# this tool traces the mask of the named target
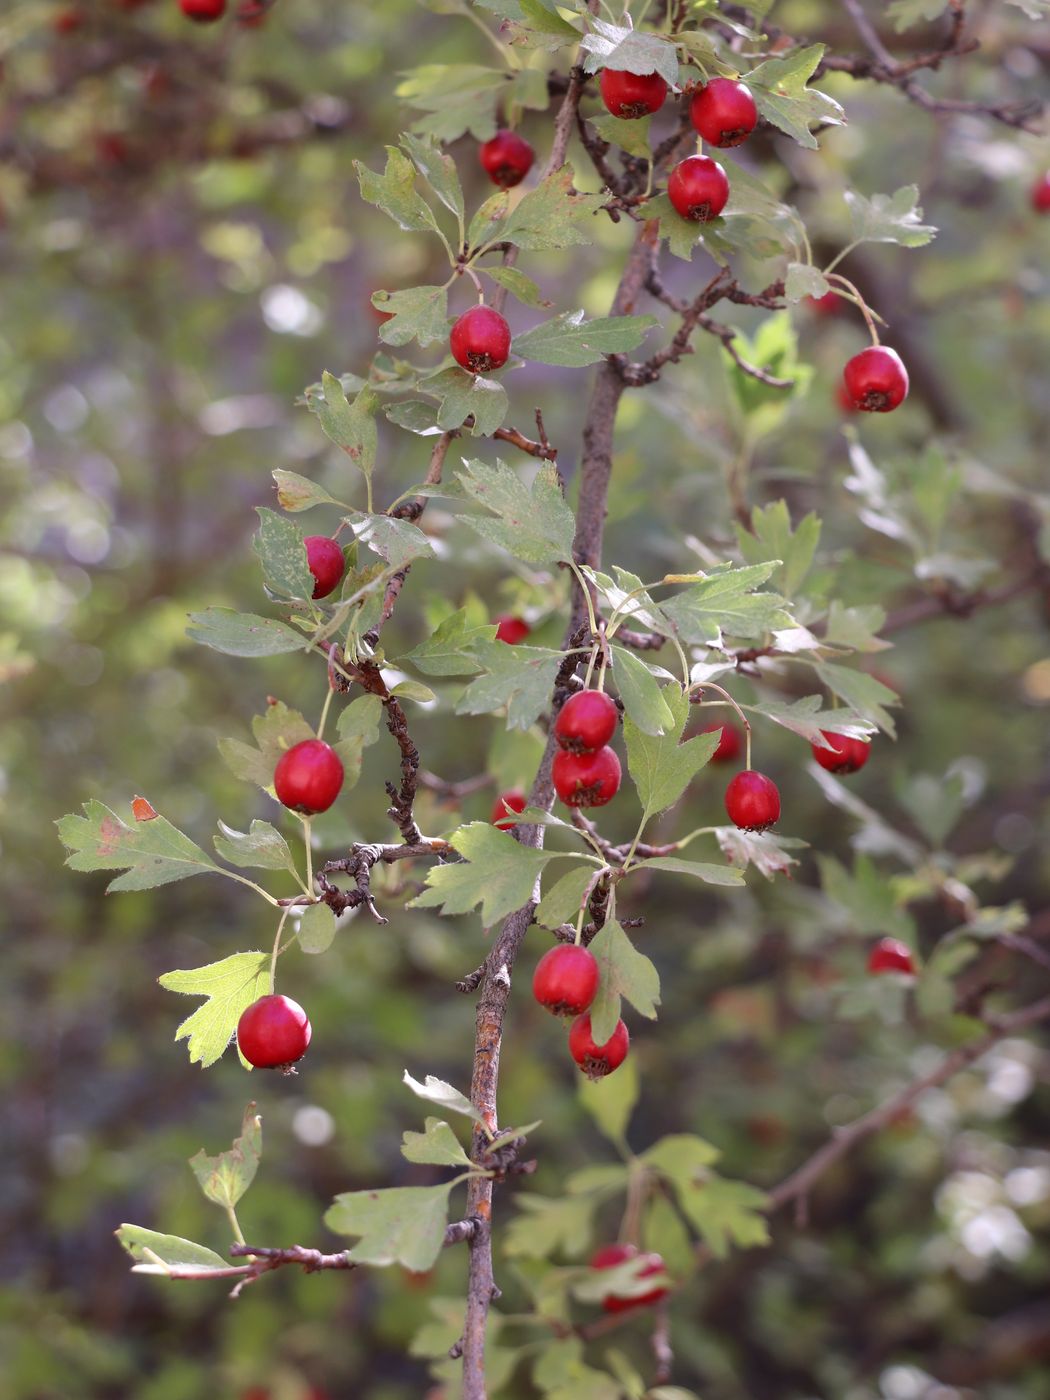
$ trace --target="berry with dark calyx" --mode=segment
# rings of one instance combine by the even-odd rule
[[[690,103],[690,119],[695,130],[711,145],[722,148],[739,146],[751,133],[757,124],[758,114],[754,98],[745,83],[722,77],[715,77],[695,93]]]
[[[653,1305],[665,1297],[670,1290],[665,1286],[660,1286],[636,1296],[622,1297],[611,1294],[602,1299],[602,1309],[610,1314]],[[614,1268],[640,1256],[637,1248],[631,1244],[617,1243],[601,1247],[592,1256],[588,1264],[591,1269],[600,1271]],[[642,1279],[666,1273],[666,1268],[662,1256],[654,1252],[641,1256],[645,1262],[638,1270],[636,1277]]]
[[[592,1003],[598,988],[600,977],[597,961],[587,948],[572,944],[563,944],[551,948],[540,960],[535,970],[533,981],[533,991],[536,1001],[556,1016],[578,1015],[586,1011]]]
[[[613,749],[604,747],[593,753],[576,754],[561,748],[555,755],[552,766],[552,779],[555,790],[560,800],[570,807],[595,807],[605,805],[616,795],[621,783],[621,767],[619,758]]]
[[[607,745],[615,732],[618,721],[618,710],[614,701],[602,691],[587,689],[574,694],[565,702],[554,724],[554,735],[561,748],[576,754],[592,753]]]
[[[500,794],[493,805],[490,819],[495,826],[502,830],[512,830],[515,824],[508,816],[507,807],[514,813],[521,813],[527,807],[527,799],[524,793],[516,789]]]
[[[591,1017],[585,1012],[574,1021],[569,1033],[569,1049],[573,1059],[583,1072],[591,1079],[600,1079],[615,1071],[625,1061],[629,1048],[629,1034],[623,1021],[619,1020],[611,1036],[603,1045],[596,1045],[591,1032]]]
[[[304,815],[314,815],[328,810],[336,799],[344,781],[344,767],[338,755],[328,744],[318,739],[308,739],[297,744],[287,751],[277,763],[274,774],[274,787],[279,801],[289,808]]]
[[[856,772],[864,766],[870,754],[870,741],[850,737],[832,732],[821,730],[823,737],[832,747],[824,748],[814,743],[812,749],[814,759],[827,771],[838,774],[848,774]]]
[[[535,159],[535,153],[530,143],[516,132],[504,129],[480,146],[479,157],[481,165],[494,184],[504,189],[516,187],[527,175]]]
[[[512,615],[501,615],[496,620],[497,624],[496,639],[510,645],[517,645],[525,641],[532,631],[529,626],[522,618]]]
[[[336,540],[323,536],[311,536],[304,539],[309,569],[316,583],[311,597],[316,600],[327,596],[334,591],[342,580],[345,570],[345,559],[341,548]]]
[[[729,181],[722,167],[710,157],[693,154],[674,167],[668,181],[667,192],[672,204],[681,217],[694,222],[708,222],[719,215],[727,202],[730,191]]]
[[[1050,170],[1039,177],[1031,189],[1030,196],[1032,206],[1035,211],[1042,214],[1050,214]]]
[[[908,373],[899,355],[891,348],[882,345],[868,347],[848,361],[843,372],[843,381],[851,402],[856,409],[867,412],[888,412],[897,408],[907,397],[909,386]]]
[[[730,819],[737,827],[749,831],[763,831],[774,825],[781,815],[781,805],[779,791],[771,779],[755,770],[748,769],[734,776],[728,786],[725,794],[725,807]]]
[[[743,743],[740,731],[732,724],[727,722],[720,725],[713,724],[702,727],[701,733],[712,733],[720,730],[720,741],[711,757],[711,762],[719,763],[730,762],[739,756]]]
[[[457,319],[452,328],[450,339],[451,353],[459,365],[472,374],[483,374],[500,368],[506,364],[510,352],[511,336],[509,325],[502,315],[490,307],[478,303]]]
[[[256,1068],[285,1068],[301,1059],[310,1044],[312,1030],[307,1014],[296,1001],[281,995],[271,994],[259,998],[242,1013],[237,1026],[237,1047],[247,1061]]]
[[[658,73],[638,74],[623,70],[604,68],[598,80],[602,100],[608,111],[615,117],[631,120],[640,118],[658,111],[666,99],[668,88],[666,81]]]
[[[197,22],[206,23],[217,21],[224,15],[226,7],[226,0],[179,0],[181,10],[185,16]]]
[[[912,952],[904,942],[893,938],[886,937],[879,940],[872,949],[868,961],[868,971],[873,974],[898,973],[914,976],[916,969]]]

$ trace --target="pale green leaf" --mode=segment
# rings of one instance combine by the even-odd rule
[[[160,985],[176,993],[207,998],[203,1004],[180,1024],[175,1034],[176,1041],[187,1038],[190,1061],[208,1067],[220,1058],[234,1034],[240,1017],[245,1009],[269,990],[269,953],[258,951],[236,953],[220,961],[192,969],[172,971],[158,978]]]
[[[213,843],[219,856],[236,866],[243,868],[257,868],[295,872],[294,859],[285,839],[270,823],[257,819],[252,822],[248,833],[242,833],[228,826],[220,820],[219,825],[222,834],[213,838]]]
[[[407,1160],[414,1163],[447,1166],[465,1166],[471,1169],[473,1164],[448,1123],[433,1117],[426,1117],[424,1132],[404,1131],[402,1140],[401,1153]]]
[[[126,872],[109,883],[107,892],[146,890],[201,873],[226,873],[200,848],[151,807],[144,799],[138,798],[132,806],[136,814],[135,826],[129,826],[104,804],[93,799],[83,805],[84,816],[69,814],[56,823],[60,840],[69,852],[66,863],[74,871],[120,870]]]
[[[236,1138],[228,1151],[209,1158],[202,1148],[189,1162],[206,1198],[226,1209],[235,1207],[255,1178],[262,1152],[262,1125],[254,1103],[249,1103],[244,1114],[241,1134]]]
[[[474,822],[458,829],[448,840],[463,857],[461,861],[432,866],[427,873],[426,887],[409,905],[418,908],[440,908],[445,915],[468,913],[479,906],[483,924],[488,927],[531,900],[538,878],[552,854],[525,847],[505,832],[486,822]]]
[[[595,936],[589,947],[599,966],[600,976],[599,988],[590,1010],[592,1035],[597,1045],[604,1045],[611,1036],[620,1017],[621,998],[626,999],[647,1019],[655,1019],[660,999],[659,975],[651,960],[635,948],[618,922],[611,919]]]
[[[351,1261],[385,1267],[396,1263],[413,1272],[425,1272],[433,1266],[443,1246],[448,1214],[448,1199],[455,1181],[432,1186],[351,1192],[339,1194],[324,1216],[326,1226],[336,1233],[360,1238],[348,1253]]]
[[[221,607],[212,607],[198,613],[190,613],[186,635],[192,640],[228,655],[243,657],[263,657],[303,650],[308,646],[307,638],[283,622],[274,619]]]

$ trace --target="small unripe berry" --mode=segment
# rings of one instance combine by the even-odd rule
[[[1032,207],[1037,212],[1043,214],[1050,213],[1050,170],[1039,177],[1033,186],[1030,195]]]
[[[528,806],[526,795],[519,790],[510,790],[499,795],[493,805],[490,817],[491,822],[501,830],[512,830],[515,824],[508,816],[507,809],[515,813],[521,813]]]
[[[672,204],[681,217],[694,222],[707,222],[718,216],[727,203],[730,191],[729,181],[722,167],[711,158],[701,155],[693,155],[680,162],[672,171],[668,181],[667,192]]]
[[[897,352],[887,346],[871,346],[850,359],[844,368],[843,381],[851,402],[856,409],[867,412],[888,412],[897,408],[906,399],[909,388],[909,380],[906,368]]]
[[[619,758],[613,749],[605,747],[593,753],[575,754],[561,748],[555,756],[552,765],[552,781],[558,797],[569,807],[595,807],[605,805],[617,794],[621,780],[621,767]]]
[[[554,735],[561,748],[577,754],[592,753],[607,745],[617,728],[618,712],[615,702],[603,692],[589,689],[575,693],[565,702],[554,723]]]
[[[711,758],[711,762],[722,763],[733,761],[739,756],[743,743],[740,732],[732,723],[726,722],[721,725],[715,724],[704,726],[700,733],[712,733],[720,730],[720,737],[719,742]]]
[[[593,1001],[598,988],[600,977],[597,961],[588,949],[578,945],[564,944],[550,949],[540,960],[535,970],[533,981],[533,992],[537,1002],[556,1015],[578,1015],[587,1010]]]
[[[339,757],[329,745],[318,739],[309,739],[294,746],[285,753],[277,763],[274,774],[274,787],[278,798],[286,807],[305,815],[312,815],[326,811],[336,800],[344,780],[344,767]]]
[[[610,1038],[601,1046],[596,1045],[591,1032],[591,1017],[585,1012],[574,1021],[569,1033],[569,1048],[571,1056],[584,1073],[591,1079],[600,1079],[615,1071],[625,1061],[629,1048],[629,1034],[623,1021],[619,1020]]]
[[[668,89],[666,81],[658,73],[640,74],[606,68],[600,73],[599,84],[602,101],[611,114],[622,119],[638,119],[660,110],[666,98]]]
[[[527,175],[535,159],[535,153],[530,143],[514,131],[502,130],[479,147],[479,162],[494,184],[505,189],[517,186]]]
[[[872,949],[868,961],[868,971],[873,974],[896,973],[914,975],[916,970],[913,956],[908,946],[899,940],[887,937],[878,941]]]
[[[315,580],[315,585],[312,595],[313,599],[319,599],[327,596],[337,588],[343,577],[345,570],[345,562],[343,551],[335,539],[323,536],[305,537],[304,543],[307,555],[308,567]]]
[[[758,116],[757,108],[750,90],[744,83],[723,77],[715,77],[695,93],[690,104],[690,117],[693,127],[709,144],[722,148],[735,147],[742,143],[755,128]]]
[[[531,634],[531,629],[527,623],[519,617],[511,615],[502,615],[497,618],[496,640],[501,641],[509,645],[517,645],[523,642]]]
[[[509,325],[502,315],[490,307],[480,304],[472,307],[457,319],[452,328],[450,338],[451,353],[459,365],[473,374],[483,374],[500,368],[506,364],[510,352],[511,336]]]
[[[195,21],[204,23],[213,22],[221,18],[225,12],[226,0],[179,0],[181,10],[185,16]]]
[[[296,1001],[281,995],[271,994],[258,999],[242,1013],[237,1026],[237,1042],[240,1052],[251,1065],[258,1068],[275,1068],[289,1066],[302,1058],[310,1044],[312,1029],[305,1011]]]
[[[590,1258],[589,1267],[594,1270],[612,1269],[639,1256],[639,1251],[634,1245],[623,1243],[602,1246]],[[660,1286],[638,1296],[624,1297],[609,1295],[602,1299],[602,1309],[609,1313],[618,1313],[654,1304],[666,1296],[669,1290],[666,1286]],[[640,1279],[666,1273],[665,1264],[661,1255],[654,1252],[644,1255],[645,1262],[635,1275]]]
[[[812,747],[813,756],[819,765],[828,771],[838,774],[850,774],[862,768],[868,760],[871,746],[870,741],[848,737],[837,733],[821,730],[823,737],[832,746],[829,750],[814,743]]]
[[[756,771],[748,769],[736,775],[728,785],[725,795],[725,807],[731,821],[740,828],[750,831],[762,831],[772,826],[780,817],[781,807],[779,791],[770,778]]]

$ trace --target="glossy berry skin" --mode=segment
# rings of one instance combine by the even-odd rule
[[[502,830],[512,830],[515,824],[512,820],[508,818],[507,808],[516,813],[521,813],[527,807],[527,799],[525,794],[519,790],[512,790],[500,794],[493,805],[490,817],[491,822],[498,828]]]
[[[602,692],[588,689],[573,694],[562,707],[554,724],[554,735],[561,748],[575,754],[593,753],[607,745],[615,732],[618,721],[618,710],[614,701]]]
[[[310,1044],[312,1029],[305,1011],[296,1001],[281,995],[271,994],[258,999],[241,1014],[237,1029],[237,1045],[244,1058],[256,1068],[276,1068],[290,1065],[302,1058]]]
[[[756,771],[748,769],[736,775],[728,785],[725,795],[725,807],[731,821],[739,828],[750,831],[763,831],[772,826],[780,818],[781,806],[779,791],[771,779]]]
[[[711,145],[721,148],[731,148],[739,145],[749,136],[756,126],[758,115],[756,104],[750,91],[744,83],[717,76],[695,93],[690,104],[690,119],[695,130]]]
[[[1050,214],[1050,170],[1041,176],[1032,187],[1030,195],[1032,208],[1039,214]]]
[[[206,23],[217,21],[224,15],[226,7],[226,0],[179,0],[181,11],[187,17],[197,22]]]
[[[540,960],[535,970],[533,981],[533,992],[536,1000],[553,1014],[560,1016],[570,1015],[576,1016],[586,1011],[592,1003],[598,988],[600,977],[597,961],[588,949],[578,945],[564,944],[551,948]]]
[[[625,1061],[629,1048],[629,1034],[623,1021],[619,1020],[610,1038],[601,1046],[596,1045],[591,1032],[591,1017],[585,1012],[574,1021],[569,1033],[569,1048],[571,1056],[583,1072],[591,1079],[600,1079],[615,1071]]]
[[[722,167],[708,156],[692,155],[676,165],[668,179],[667,192],[674,207],[681,217],[694,222],[708,222],[719,215],[727,202],[730,190],[729,181]]]
[[[887,937],[877,941],[870,954],[868,961],[868,971],[873,974],[896,973],[914,975],[916,970],[913,956],[908,946],[899,940]]]
[[[590,1258],[589,1267],[594,1270],[612,1269],[639,1256],[639,1252],[634,1245],[617,1243],[601,1247]],[[602,1309],[609,1313],[618,1313],[652,1305],[664,1298],[669,1291],[667,1287],[661,1286],[640,1295],[631,1297],[620,1297],[609,1295],[602,1299]],[[636,1275],[639,1279],[665,1273],[665,1265],[662,1256],[655,1252],[644,1255],[645,1262]]]
[[[907,397],[909,386],[908,373],[898,353],[886,346],[870,346],[848,361],[843,372],[843,382],[854,408],[867,412],[888,412],[897,408]]]
[[[711,758],[711,762],[718,763],[725,763],[735,760],[739,755],[744,744],[739,730],[729,722],[720,725],[714,724],[706,726],[700,732],[705,733],[721,732],[720,740]]]
[[[616,795],[621,783],[621,767],[619,758],[613,749],[605,747],[593,753],[576,754],[562,749],[555,755],[552,766],[552,779],[555,790],[560,800],[570,807],[590,808],[605,805]]]
[[[496,640],[501,641],[509,645],[517,645],[523,642],[531,633],[531,627],[522,619],[512,615],[501,615],[497,620]]]
[[[316,600],[327,596],[335,590],[342,580],[345,570],[345,561],[342,549],[334,539],[322,536],[306,537],[304,541],[309,569],[315,580],[315,586],[311,597]]]
[[[500,368],[506,364],[510,352],[511,336],[509,325],[502,315],[490,307],[479,304],[471,308],[457,319],[452,328],[450,339],[450,347],[453,357],[461,367],[473,374],[483,374]]]
[[[631,120],[640,118],[658,111],[666,99],[668,88],[666,81],[657,73],[640,74],[606,68],[602,70],[599,80],[599,88],[603,103],[609,112],[616,117]]]
[[[312,815],[326,811],[336,800],[344,780],[343,764],[333,749],[320,739],[309,739],[298,744],[287,751],[277,763],[274,774],[274,785],[277,797],[285,806],[304,815]]]
[[[849,737],[832,732],[821,730],[823,736],[833,747],[829,749],[812,744],[813,758],[827,771],[838,774],[848,774],[856,772],[864,766],[870,755],[871,745],[869,741]]]
[[[528,173],[535,159],[535,153],[530,143],[514,131],[502,130],[479,147],[479,161],[493,183],[504,190],[518,185]]]

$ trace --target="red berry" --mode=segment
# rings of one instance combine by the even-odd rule
[[[725,206],[730,192],[729,181],[722,167],[708,156],[693,155],[680,162],[672,171],[668,181],[667,192],[675,209],[683,218],[698,222],[707,222],[717,217]]]
[[[522,619],[512,615],[501,615],[497,619],[496,639],[510,645],[516,645],[522,643],[531,634],[531,627]]]
[[[1039,213],[1050,213],[1050,172],[1046,172],[1037,180],[1032,188],[1030,196],[1033,209]]]
[[[315,585],[312,595],[313,599],[323,598],[332,593],[342,580],[345,570],[345,561],[343,552],[337,541],[329,537],[319,536],[305,537],[304,541],[309,569],[315,580]]]
[[[607,745],[617,728],[618,712],[615,702],[603,692],[587,689],[574,694],[565,702],[554,724],[555,739],[562,748],[576,754],[592,753]]]
[[[899,940],[887,937],[877,941],[870,954],[868,961],[868,971],[873,974],[880,974],[890,972],[914,975],[916,970],[912,953],[908,946]]]
[[[751,831],[762,831],[773,825],[780,817],[781,807],[779,791],[771,779],[756,771],[749,769],[736,775],[728,785],[725,795],[725,806],[730,819],[737,827]]]
[[[457,319],[451,330],[450,345],[452,355],[460,366],[474,374],[482,374],[503,367],[510,353],[511,337],[509,325],[502,315],[490,307],[479,304],[472,307]]]
[[[260,0],[242,0],[235,13],[235,18],[240,25],[247,27],[257,27],[263,24],[267,17],[267,5]]]
[[[721,725],[715,724],[704,726],[700,733],[712,733],[720,730],[721,736],[718,744],[711,758],[712,762],[720,763],[729,762],[737,758],[741,750],[743,742],[740,732],[735,726],[727,722]]]
[[[844,308],[845,304],[842,298],[832,289],[819,297],[809,297],[805,298],[806,303],[813,314],[821,318],[838,315]]]
[[[710,144],[723,149],[740,145],[755,128],[758,116],[756,105],[750,90],[744,83],[717,76],[695,93],[690,104],[690,117],[693,127]]]
[[[507,808],[516,813],[521,813],[528,806],[526,795],[519,790],[514,789],[500,794],[493,806],[490,819],[500,830],[508,830],[513,829],[515,823],[508,818]]]
[[[591,1031],[591,1017],[585,1012],[575,1020],[570,1028],[568,1044],[571,1056],[584,1073],[591,1079],[602,1078],[615,1071],[625,1060],[629,1049],[629,1034],[623,1021],[619,1020],[610,1038],[601,1047],[595,1044]]]
[[[494,184],[505,189],[517,186],[527,175],[535,159],[535,153],[530,143],[514,131],[502,130],[479,147],[479,162]]]
[[[637,119],[657,111],[662,107],[667,95],[668,87],[664,78],[657,73],[641,74],[606,68],[600,73],[599,86],[603,102],[610,114],[623,119]]]
[[[226,0],[179,0],[181,11],[187,17],[198,22],[212,22],[221,18],[225,12]]]
[[[870,346],[848,361],[843,372],[843,381],[853,406],[859,410],[869,412],[888,412],[898,407],[906,398],[909,390],[909,380],[906,368],[897,352],[886,346]]]
[[[597,961],[585,947],[574,945],[560,945],[552,948],[539,960],[533,978],[533,992],[537,1002],[556,1015],[579,1015],[590,1006],[597,991],[600,977]]]
[[[611,1244],[599,1248],[590,1259],[589,1267],[594,1270],[605,1270],[614,1268],[638,1256],[639,1252],[635,1246],[628,1244]],[[602,1310],[611,1313],[617,1313],[654,1304],[667,1295],[669,1288],[662,1286],[637,1296],[623,1297],[608,1295],[602,1299]],[[635,1275],[639,1279],[665,1273],[665,1265],[662,1256],[657,1253],[649,1253],[644,1256],[645,1262]]]
[[[85,24],[85,15],[80,9],[70,9],[61,12],[52,19],[51,25],[54,32],[60,34],[67,34],[75,32]]]
[[[840,411],[845,414],[853,414],[857,412],[851,396],[844,383],[840,380],[836,385],[835,394],[835,402]]]
[[[305,815],[313,815],[325,811],[332,806],[343,784],[344,770],[341,760],[329,745],[318,739],[310,739],[297,744],[286,752],[277,763],[274,774],[274,786],[278,800],[291,809]]]
[[[857,771],[865,765],[870,754],[870,741],[853,738],[832,732],[821,730],[823,736],[832,746],[829,750],[813,743],[812,748],[813,755],[818,764],[828,771],[839,774],[849,774]]]
[[[576,754],[562,749],[555,755],[552,766],[552,780],[558,797],[569,807],[594,807],[604,805],[614,797],[619,789],[621,780],[621,767],[619,758],[613,749],[605,747],[593,753]]]
[[[284,996],[272,994],[261,997],[242,1013],[237,1026],[237,1041],[240,1052],[251,1065],[258,1068],[276,1068],[290,1065],[302,1058],[310,1044],[312,1029],[305,1011],[297,1002]]]

